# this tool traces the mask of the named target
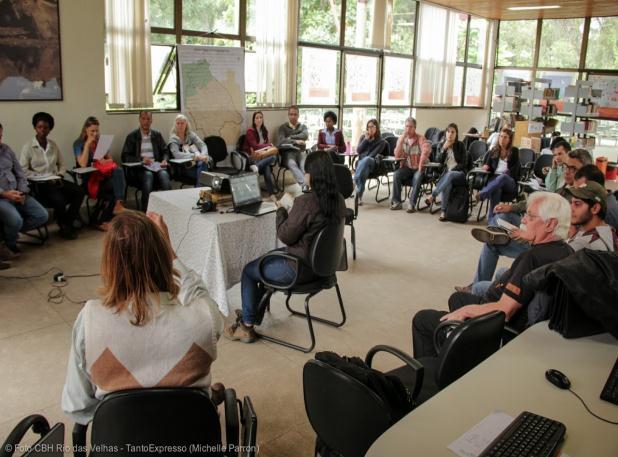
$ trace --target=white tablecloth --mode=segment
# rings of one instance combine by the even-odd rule
[[[254,217],[233,213],[214,212],[202,214],[198,210],[194,210],[199,194],[199,189],[192,188],[151,193],[147,210],[160,213],[168,226],[173,247],[178,257],[185,265],[198,273],[204,281],[212,298],[217,302],[223,314],[228,315],[229,310],[228,305],[227,290],[240,281],[243,267],[250,261],[275,248],[277,243],[276,232],[275,213]]]

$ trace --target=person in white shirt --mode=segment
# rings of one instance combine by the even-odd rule
[[[34,196],[44,207],[52,207],[60,230],[59,235],[66,239],[75,239],[78,235],[74,224],[79,219],[79,211],[85,195],[84,189],[76,184],[63,179],[67,172],[61,152],[55,142],[47,137],[55,125],[54,119],[48,112],[37,112],[31,120],[36,133],[35,137],[23,146],[20,157],[20,164],[30,182],[30,186],[34,189]]]
[[[120,390],[157,387],[194,387],[221,393],[223,385],[211,385],[211,365],[217,357],[217,342],[223,329],[223,320],[217,305],[212,299],[201,279],[175,256],[166,226],[161,216],[154,213],[144,214],[134,211],[125,211],[114,217],[104,238],[101,268],[101,299],[88,301],[77,317],[74,325],[66,378],[61,404],[63,411],[79,424],[86,424],[91,421],[98,403],[109,393]]]

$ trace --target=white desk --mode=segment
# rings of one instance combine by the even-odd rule
[[[593,412],[609,420],[618,421],[618,406],[601,400],[599,396],[618,354],[618,341],[609,334],[570,340],[548,329],[546,321],[530,328],[467,374],[403,418],[376,441],[367,453],[367,457],[383,457],[420,456],[425,457],[454,456],[447,446],[493,411],[501,410],[514,417],[526,410],[560,421],[566,425],[566,437],[562,450],[571,457],[618,457],[618,426],[603,422],[591,416],[576,397],[567,391],[556,388],[545,379],[544,373],[549,368],[555,368],[566,374],[571,381],[573,390],[583,398]]]
[[[224,314],[228,314],[227,290],[240,281],[242,270],[247,263],[275,248],[277,240],[276,233],[275,213],[255,217],[234,213],[225,213],[213,212],[202,214],[194,208],[199,197],[199,189],[192,188],[171,191],[153,192],[150,196],[148,210],[160,213],[168,226],[172,243],[177,255],[185,265],[198,273],[204,281],[212,298],[216,301]]]

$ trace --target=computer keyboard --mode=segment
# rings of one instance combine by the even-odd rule
[[[558,449],[564,437],[566,430],[565,426],[561,423],[533,413],[525,411],[518,416],[478,457],[553,457]]]
[[[600,398],[604,400],[612,403],[618,405],[618,357],[610,373],[606,383],[601,393]]]

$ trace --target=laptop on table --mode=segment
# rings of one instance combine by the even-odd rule
[[[233,201],[234,211],[253,216],[258,216],[276,211],[277,207],[273,202],[263,202],[261,196],[257,173],[247,173],[243,174],[235,175],[230,176],[230,184]]]

